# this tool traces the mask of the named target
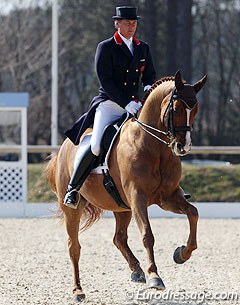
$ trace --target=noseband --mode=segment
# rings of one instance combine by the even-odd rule
[[[135,116],[134,118],[141,128],[147,133],[161,142],[169,146],[171,146],[176,140],[176,132],[190,131],[191,132],[192,131],[192,127],[187,125],[183,126],[174,126],[174,110],[173,108],[175,99],[176,100],[181,101],[190,111],[194,108],[197,103],[197,97],[190,98],[186,98],[182,96],[178,93],[177,92],[176,88],[173,88],[171,96],[170,101],[168,105],[164,114],[164,118],[167,117],[167,124],[166,131],[163,131],[144,123],[139,121],[137,117]],[[150,131],[148,129],[152,130],[167,137],[169,141],[166,141],[162,139]]]

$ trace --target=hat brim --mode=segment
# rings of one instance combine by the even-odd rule
[[[122,19],[131,20],[137,20],[141,18],[141,16],[129,17],[123,17],[117,16],[113,16],[112,19],[117,20],[124,20]]]

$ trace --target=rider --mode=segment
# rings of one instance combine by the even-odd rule
[[[79,156],[75,161],[73,174],[70,180],[64,200],[64,204],[73,208],[77,208],[78,201],[77,196],[80,188],[94,166],[94,162],[100,153],[100,144],[104,129],[108,125],[120,118],[126,111],[133,115],[142,107],[139,97],[138,90],[140,76],[144,87],[144,91],[147,91],[155,81],[155,72],[149,47],[146,43],[137,39],[134,35],[137,28],[137,20],[141,17],[137,15],[137,8],[130,6],[116,7],[116,15],[112,17],[117,30],[113,37],[99,43],[95,56],[95,66],[97,75],[100,85],[98,96],[94,97],[87,112],[83,114],[75,124],[66,133],[67,137],[77,146],[81,136],[85,130],[93,124],[93,128],[90,145],[84,148],[81,146]]]

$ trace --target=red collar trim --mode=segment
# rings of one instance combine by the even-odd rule
[[[117,30],[114,35],[115,42],[118,44],[122,45],[122,41],[123,43],[122,39],[119,34]]]
[[[114,35],[115,42],[120,45],[122,45],[123,41],[118,32],[117,30]],[[140,42],[134,35],[133,38],[134,42],[138,45],[140,44]]]
[[[133,39],[138,46],[140,43],[140,41],[134,36],[133,35]]]

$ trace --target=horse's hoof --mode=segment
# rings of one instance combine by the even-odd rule
[[[182,264],[187,260],[183,259],[182,255],[182,251],[185,247],[186,246],[182,246],[177,248],[176,247],[176,251],[175,249],[173,256],[173,261],[174,259],[175,263],[180,264]]]
[[[74,294],[73,298],[74,302],[83,302],[85,300],[86,296],[83,292],[78,293]]]
[[[165,286],[161,278],[153,278],[149,280],[148,283],[148,287],[150,288],[154,288],[158,290],[164,290],[165,288]]]
[[[184,198],[187,200],[191,198],[191,195],[189,194],[184,194]]]
[[[132,271],[131,277],[131,281],[133,282],[142,283],[146,283],[146,280],[145,275],[143,271],[134,271],[133,273]]]

